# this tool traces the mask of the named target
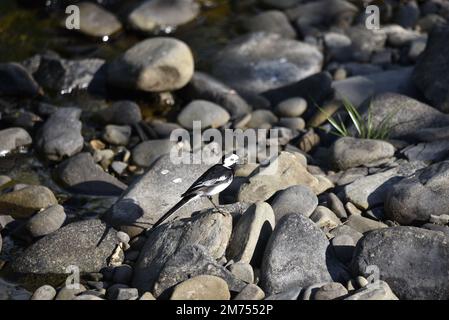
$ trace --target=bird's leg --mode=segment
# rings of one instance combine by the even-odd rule
[[[223,216],[224,214],[221,210],[221,208],[220,210],[214,202],[213,203],[212,196],[207,196],[207,197],[212,204],[218,212],[220,212]]]

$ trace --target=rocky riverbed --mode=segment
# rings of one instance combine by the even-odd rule
[[[6,1],[0,7],[0,121],[0,299],[69,300],[233,299],[238,300],[344,300],[449,299],[449,41],[449,2],[445,0],[402,1],[314,0],[226,0],[206,1],[184,0],[119,1]],[[215,199],[222,212],[218,212],[208,200],[198,199],[179,209],[175,218],[154,229],[152,225],[179,200],[181,195],[211,164],[173,163],[170,152],[186,152],[187,145],[169,139],[172,132],[182,128],[192,133],[195,121],[201,121],[200,129],[277,129],[279,136],[263,136],[262,145],[275,153],[271,158],[259,148],[254,151],[255,163],[239,162],[233,183]],[[76,3],[80,9],[81,29],[65,30],[65,6]],[[380,7],[380,30],[370,30],[365,24],[368,4]],[[358,134],[361,121],[371,129],[382,127],[385,134],[374,136]],[[330,115],[346,124],[344,137],[335,135]],[[359,123],[342,105],[349,100],[361,114]],[[201,148],[211,148],[217,142],[203,141]]]

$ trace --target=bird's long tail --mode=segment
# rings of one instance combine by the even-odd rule
[[[161,217],[152,227],[153,228],[155,228],[161,224],[173,214],[183,206],[198,196],[196,195],[188,195],[184,197],[176,204]]]

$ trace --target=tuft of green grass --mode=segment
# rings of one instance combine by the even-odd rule
[[[365,139],[373,139],[384,140],[388,139],[392,128],[391,121],[396,112],[392,112],[382,120],[379,124],[375,125],[374,123],[371,104],[370,104],[367,117],[363,118],[351,102],[343,96],[342,101],[344,109],[356,130],[356,135],[353,135],[339,115],[337,115],[337,119],[327,114],[323,109],[318,106],[318,109],[325,114],[327,121],[331,124],[334,129],[331,133],[341,137],[346,137],[350,136]]]

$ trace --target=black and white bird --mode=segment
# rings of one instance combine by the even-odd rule
[[[222,163],[218,163],[210,168],[191,185],[186,192],[181,195],[181,200],[163,215],[151,228],[154,228],[161,224],[184,205],[191,201],[201,197],[207,197],[216,209],[219,210],[213,201],[211,196],[218,194],[226,189],[232,182],[234,177],[235,166],[240,158],[235,154],[231,154],[231,155],[223,157]]]

